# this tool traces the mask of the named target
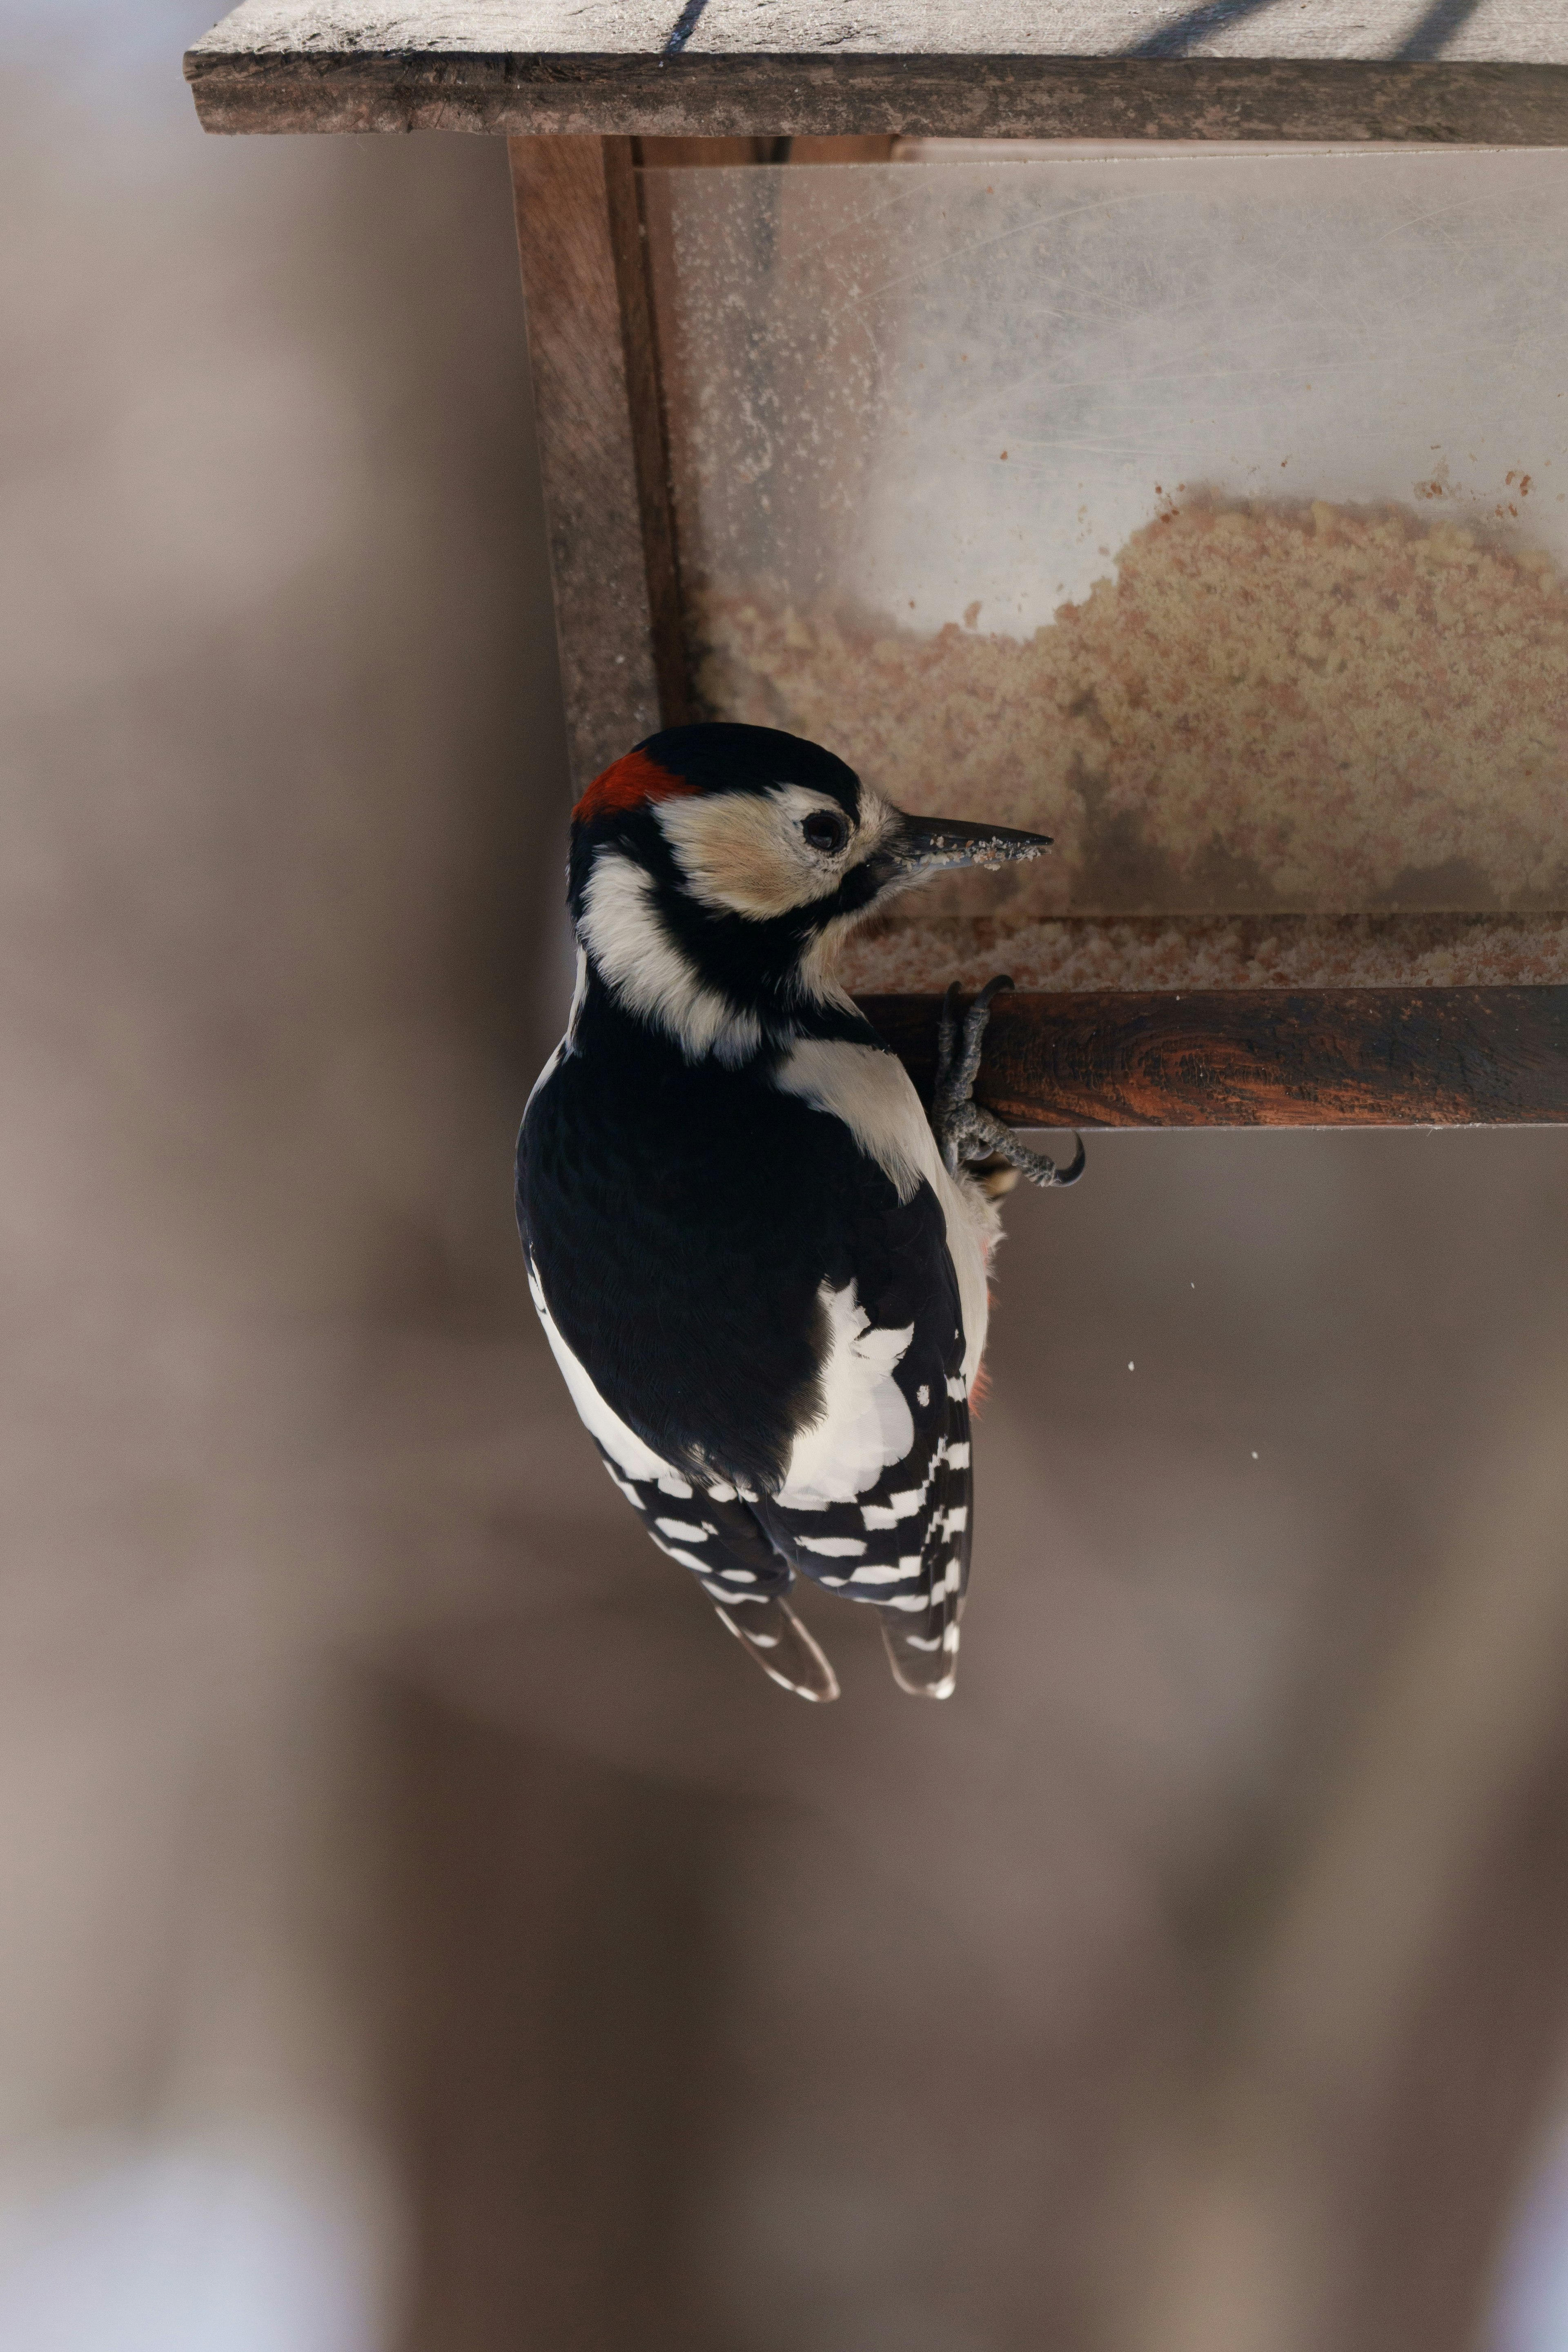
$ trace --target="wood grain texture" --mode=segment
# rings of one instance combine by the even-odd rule
[[[617,138],[603,141],[610,233],[616,266],[647,599],[647,610],[659,716],[662,725],[685,724],[695,712],[682,615],[677,526],[668,454],[666,412],[655,329],[636,141]]]
[[[623,331],[621,292],[604,142],[595,137],[513,140],[511,160],[571,761],[576,790],[660,722],[657,644],[645,555],[644,519]],[[622,161],[624,180],[631,179],[629,153]]]
[[[394,15],[366,0],[251,0],[195,45],[184,60],[203,124],[216,131],[450,130],[687,136],[1142,136],[1568,143],[1568,10],[1553,0],[1320,0],[1313,5],[1170,6],[1124,0],[892,0],[853,10],[830,0],[434,0]]]
[[[1568,987],[1140,994],[1006,995],[995,1003],[976,1096],[1015,1126],[1116,1128],[1539,1125],[1568,1123]],[[931,1083],[940,999],[932,995],[861,998],[872,1024],[897,1048],[922,1089]]]
[[[1159,5],[1159,0],[884,0],[873,9],[856,0],[706,0],[691,26],[684,54],[746,54],[936,56],[1220,56],[1304,59],[1379,58],[1437,55],[1489,61],[1541,62],[1563,56],[1559,12],[1533,0],[1441,0],[1436,7],[1413,0],[1313,0],[1310,6],[1231,0],[1231,5]]]
[[[1307,6],[1161,5],[1161,0],[425,0],[393,10],[374,0],[247,0],[193,46],[191,55],[415,51],[526,54],[627,59],[640,57],[737,55],[756,60],[879,55],[904,58],[1109,57],[1148,52],[1302,58],[1389,58],[1437,55],[1484,62],[1563,61],[1563,27],[1555,0],[1328,0]]]

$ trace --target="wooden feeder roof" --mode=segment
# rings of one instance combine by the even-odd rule
[[[693,135],[856,135],[1371,139],[1546,145],[1568,144],[1568,10],[1560,0],[1212,0],[1185,7],[1152,0],[433,0],[397,10],[371,0],[247,0],[188,51],[184,66],[205,128],[222,132],[451,131]]]

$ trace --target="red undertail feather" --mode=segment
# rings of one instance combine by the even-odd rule
[[[574,822],[588,824],[609,814],[624,811],[680,794],[692,794],[698,787],[660,766],[640,751],[633,751],[614,762],[589,784],[573,812]]]

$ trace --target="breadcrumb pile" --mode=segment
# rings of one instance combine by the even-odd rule
[[[1408,915],[1311,915],[1040,919],[914,918],[862,933],[849,942],[840,969],[845,984],[859,994],[931,992],[954,982],[970,991],[1004,970],[1019,989],[1052,992],[1169,992],[1289,988],[1512,986],[1568,983],[1568,916]]]
[[[1527,546],[1503,547],[1403,509],[1200,502],[1164,509],[1121,550],[1114,572],[1025,642],[982,631],[983,606],[934,634],[885,633],[758,593],[709,593],[699,610],[700,694],[713,715],[779,726],[827,743],[904,806],[1042,830],[1056,836],[1053,856],[977,885],[970,877],[928,887],[917,921],[982,910],[1012,924],[1060,914],[1568,908],[1568,593],[1549,556]]]

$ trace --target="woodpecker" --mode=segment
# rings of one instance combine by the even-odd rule
[[[574,809],[567,884],[579,961],[567,1030],[531,1094],[518,1142],[517,1206],[531,1296],[579,1414],[654,1543],[695,1579],[726,1626],[774,1682],[813,1702],[838,1696],[833,1667],[786,1601],[795,1575],[878,1611],[894,1677],[904,1691],[941,1698],[952,1691],[972,1533],[970,1404],[986,1339],[988,1261],[1000,1228],[994,1196],[1021,1172],[1044,1186],[1071,1183],[1083,1168],[1082,1142],[1066,1168],[1030,1151],[972,1097],[995,979],[961,1013],[956,990],[943,1006],[931,1118],[905,1070],[835,979],[846,937],[895,893],[937,870],[1037,857],[1047,836],[902,813],[828,751],[777,730],[721,723],[677,727],[650,737],[596,777]]]

